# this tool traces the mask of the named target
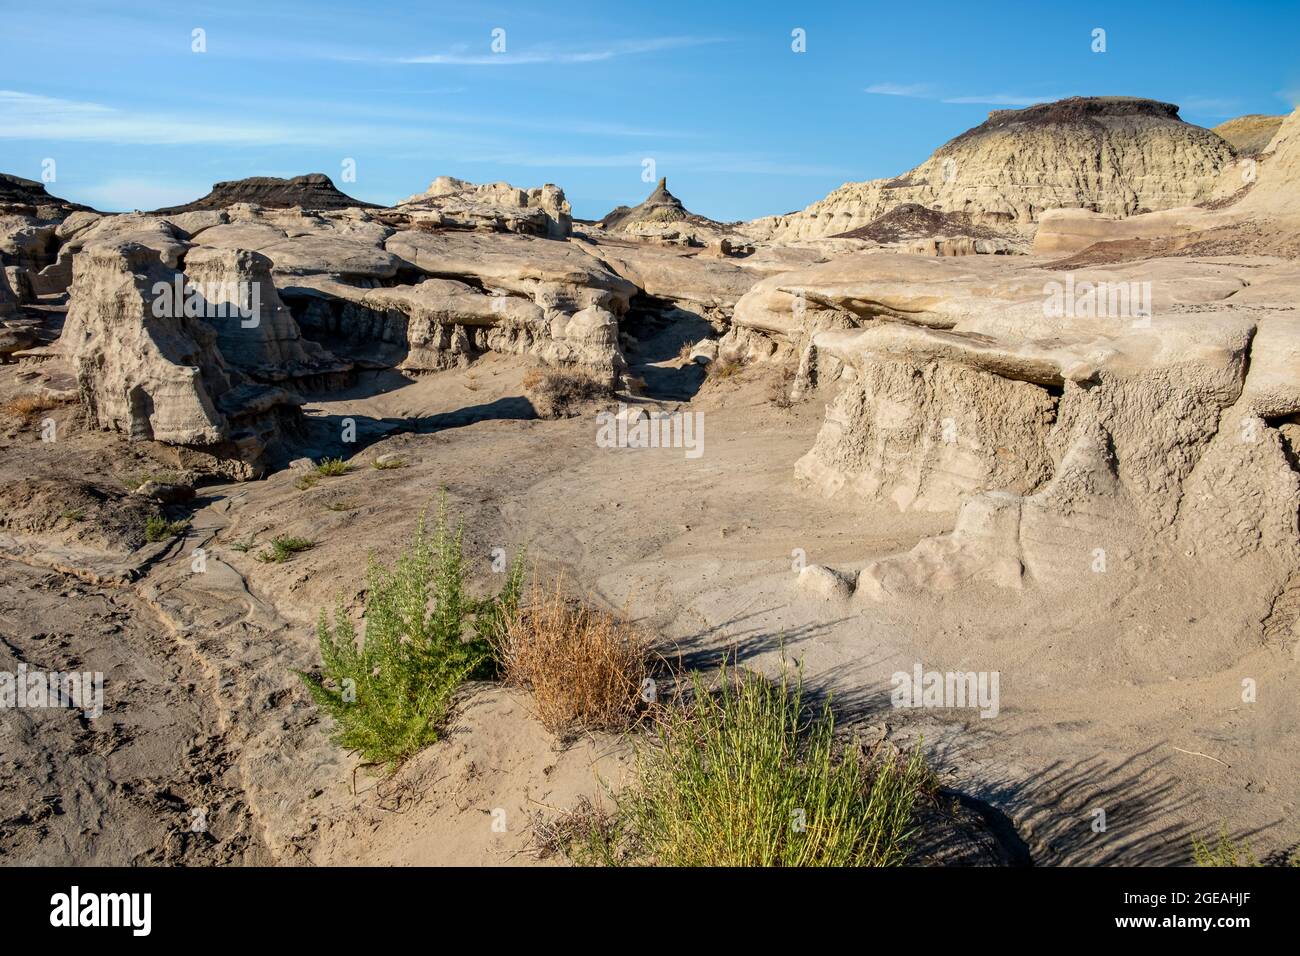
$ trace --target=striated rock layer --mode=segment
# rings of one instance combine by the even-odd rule
[[[1210,197],[1218,173],[1236,159],[1232,147],[1214,132],[1182,122],[1175,105],[1125,97],[1073,98],[1021,109],[993,111],[987,121],[946,143],[921,165],[895,179],[846,184],[801,212],[753,220],[742,230],[757,239],[790,241],[841,234],[867,225],[896,206],[913,202],[945,214],[965,214],[973,224],[1027,236],[1044,210],[1075,206],[1115,217],[1191,204]]]
[[[796,467],[801,478],[827,495],[850,495],[904,509],[954,513],[953,533],[924,540],[911,551],[870,562],[857,576],[856,595],[880,601],[985,583],[1008,588],[1076,586],[1083,575],[1156,563],[1176,554],[1204,562],[1245,561],[1258,570],[1258,601],[1271,600],[1300,561],[1300,478],[1294,444],[1300,433],[1300,323],[1291,304],[1300,288],[1300,268],[1293,263],[1156,260],[1074,273],[983,259],[962,274],[931,268],[938,263],[867,254],[781,278],[762,300],[772,304],[783,288],[802,287],[854,317],[841,328],[806,333],[804,365],[842,383],[814,446]],[[798,324],[773,315],[765,323],[797,336]]]
[[[48,355],[67,362],[74,371],[83,406],[91,420],[102,428],[120,432],[133,439],[194,447],[231,462],[234,474],[244,476],[260,472],[267,452],[300,419],[299,400],[284,390],[255,382],[226,362],[218,346],[218,333],[204,319],[186,315],[169,291],[183,284],[183,277],[161,261],[156,251],[134,242],[97,246],[82,252],[76,259],[67,320],[61,336]]]

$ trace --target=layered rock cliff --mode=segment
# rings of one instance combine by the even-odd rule
[[[1210,197],[1216,176],[1235,159],[1232,147],[1215,133],[1181,121],[1176,105],[1127,97],[1073,98],[1021,109],[993,111],[986,122],[949,141],[919,166],[894,179],[846,184],[801,212],[753,220],[743,230],[757,239],[790,240],[832,236],[865,226],[896,206],[913,202],[946,214],[962,214],[975,224],[1022,235],[1029,235],[1043,210],[1065,207],[1083,208],[1115,217],[1191,204]]]

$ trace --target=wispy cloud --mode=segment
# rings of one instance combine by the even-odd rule
[[[473,53],[463,46],[452,51],[384,59],[397,63],[468,66],[497,66],[551,64],[578,64],[608,61],[621,57],[727,42],[721,37],[676,36],[617,41],[594,49],[570,50],[542,47],[537,47],[519,52],[511,52],[508,47],[502,52]]]
[[[1063,95],[1033,95],[1010,93],[985,94],[953,96],[940,94],[928,83],[904,84],[889,82],[882,82],[866,87],[865,92],[875,95],[893,96],[933,100],[947,104],[973,104],[1017,107],[1028,106],[1063,98]]]
[[[675,169],[699,172],[764,175],[791,177],[848,176],[849,171],[831,166],[796,162],[744,153],[658,152],[651,155],[662,173]],[[509,151],[460,157],[465,161],[548,168],[624,168],[641,172],[646,153],[573,153],[551,154]]]
[[[896,96],[918,98],[933,98],[932,89],[928,84],[899,84],[886,82],[871,85],[865,88],[865,92],[876,95]]]
[[[60,141],[87,141],[158,145],[173,145],[218,143],[237,146],[281,144],[287,142],[330,143],[347,138],[340,129],[327,127],[298,128],[277,123],[232,121],[206,116],[177,116],[122,110],[96,103],[70,100],[11,90],[0,90],[0,138]]]
[[[244,103],[237,113],[254,112],[264,120],[229,119],[209,110],[172,115],[121,109],[98,103],[69,100],[21,91],[0,90],[0,139],[126,143],[140,145],[180,145],[209,144],[239,146],[317,145],[342,147],[359,142],[414,143],[483,142],[513,130],[570,135],[656,139],[682,138],[693,134],[599,120],[533,117],[418,109],[387,106],[367,107],[331,104],[328,111],[334,122],[311,115],[321,111],[320,103],[267,100]],[[276,122],[271,111],[276,108],[297,119]],[[349,112],[357,117],[356,123],[347,121]]]

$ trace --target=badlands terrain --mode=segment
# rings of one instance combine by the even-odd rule
[[[539,851],[538,826],[623,785],[634,762],[635,734],[550,734],[524,691],[488,682],[467,687],[442,738],[387,775],[337,746],[295,672],[320,668],[315,622],[323,607],[361,616],[367,555],[390,561],[440,494],[463,523],[472,584],[493,590],[497,556],[526,548],[530,568],[635,621],[683,669],[707,671],[726,658],[770,674],[794,658],[814,692],[831,697],[843,731],[923,752],[954,807],[926,826],[915,863],[1186,864],[1193,839],[1225,832],[1266,861],[1286,859],[1300,840],[1300,311],[1300,115],[1238,118],[1213,131],[1184,123],[1172,104],[1112,96],[998,111],[895,179],[846,184],[803,211],[727,224],[696,215],[660,180],[643,204],[576,222],[561,188],[473,184],[445,176],[390,209],[355,201],[320,174],[223,182],[192,204],[149,212],[102,214],[51,196],[38,182],[0,175],[0,670],[103,672],[103,713],[15,707],[0,720],[0,859],[17,864],[560,864],[563,855]],[[891,706],[891,675],[914,670],[998,674],[995,710]],[[699,421],[693,447],[626,447],[599,440],[599,413]],[[583,402],[554,410],[535,383],[554,370],[580,371],[600,387]],[[282,561],[257,560],[277,536],[314,544]],[[315,464],[340,457],[352,468],[321,476]]]

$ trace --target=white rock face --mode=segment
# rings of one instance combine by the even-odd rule
[[[1003,261],[981,260],[966,275],[937,274],[933,262],[870,254],[851,257],[783,278],[754,299],[770,306],[780,286],[797,287],[842,311],[853,327],[812,332],[817,318],[789,321],[749,311],[750,325],[782,326],[782,336],[805,337],[815,365],[843,382],[814,446],[795,468],[798,475],[824,493],[892,503],[897,508],[954,513],[955,531],[866,566],[858,578],[857,595],[876,600],[951,590],[978,581],[1006,587],[1067,588],[1083,574],[1179,554],[1206,561],[1255,561],[1262,591],[1280,588],[1300,558],[1300,483],[1291,438],[1300,419],[1300,323],[1291,304],[1300,286],[1300,268],[1293,263],[1160,259],[1069,273]],[[1094,283],[1150,283],[1149,314],[1116,314],[1076,302],[1061,315],[1057,284],[1069,279],[1080,295]]]
[[[904,203],[914,203],[946,213],[967,213],[973,223],[1027,236],[1045,210],[1076,206],[1114,217],[1193,204],[1211,196],[1217,176],[1236,159],[1231,147],[1213,132],[1181,122],[1173,105],[1120,97],[1070,99],[1019,110],[994,111],[987,122],[950,141],[919,166],[895,179],[846,184],[801,212],[758,219],[741,228],[755,239],[787,241],[835,235],[865,226],[889,210]]]
[[[217,332],[217,345],[226,362],[260,381],[275,382],[334,374],[350,368],[350,364],[337,359],[315,342],[303,338],[297,323],[281,300],[271,275],[271,261],[261,254],[247,250],[201,247],[190,251],[185,259],[184,269],[188,287],[196,291],[214,314],[203,318]]]
[[[397,207],[414,221],[435,228],[518,233],[565,239],[572,232],[572,211],[562,189],[549,183],[539,188],[523,189],[501,182],[480,185],[448,176],[439,176],[426,191],[402,200]]]
[[[298,401],[282,390],[254,384],[227,364],[217,346],[217,332],[202,319],[188,317],[169,307],[155,308],[159,287],[174,287],[178,274],[161,261],[157,251],[134,242],[95,245],[77,255],[66,325],[52,352],[74,368],[83,404],[99,427],[124,433],[133,439],[200,447],[255,469],[282,419],[296,417]]]

